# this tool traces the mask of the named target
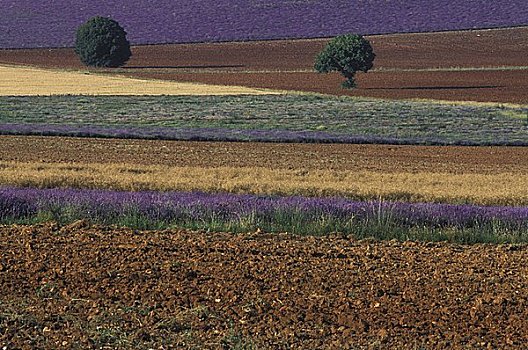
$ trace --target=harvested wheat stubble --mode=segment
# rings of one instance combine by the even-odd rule
[[[0,66],[0,95],[5,96],[62,95],[70,94],[77,95],[225,95],[248,94],[273,94],[273,92],[267,92],[249,88],[239,87],[227,87],[216,85],[211,85],[135,79],[122,77],[113,77],[97,75],[93,75],[87,72],[72,72],[21,67]]]
[[[267,195],[339,196],[367,200],[378,199],[417,202],[473,203],[487,205],[528,205],[528,178],[518,173],[479,174],[475,173],[458,174],[429,171],[425,172],[390,172],[351,170],[283,169],[272,169],[261,167],[242,167],[238,166],[208,167],[187,166],[183,167],[116,163],[99,164],[81,163],[46,163],[6,162],[0,161],[0,185],[43,188],[70,188],[109,189],[129,191],[192,191],[244,193]]]
[[[145,348],[231,348],[237,345],[253,345],[258,348],[301,349],[355,348],[360,349],[484,349],[488,348],[519,349],[528,342],[528,313],[527,246],[493,245],[466,246],[436,243],[354,241],[337,237],[298,237],[287,235],[207,233],[180,231],[146,232],[90,226],[83,221],[62,228],[52,224],[40,226],[5,226],[0,228],[0,336],[0,345],[9,348]]]
[[[311,195],[344,195],[353,197],[372,198],[380,196],[400,200],[422,200],[468,202],[487,204],[526,204],[528,200],[526,177],[528,170],[528,149],[523,147],[445,147],[327,144],[289,144],[198,142],[40,137],[0,136],[0,159],[3,169],[0,175],[2,184],[25,186],[54,187],[109,188],[127,190],[194,190]]]

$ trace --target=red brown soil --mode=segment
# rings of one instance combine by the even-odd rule
[[[376,53],[376,68],[418,69],[424,68],[523,66],[528,64],[526,53],[528,49],[528,26],[520,28],[433,33],[380,35],[368,37]],[[132,69],[139,67],[154,69],[168,68],[181,69],[213,68],[227,70],[281,70],[312,69],[315,55],[328,43],[328,39],[310,39],[308,40],[289,40],[219,43],[157,45],[135,46],[132,58],[125,67]],[[71,49],[23,49],[19,50],[0,50],[0,63],[26,64],[57,68],[66,67],[85,68]]]
[[[429,172],[496,174],[506,172],[524,174],[528,173],[528,147],[482,147],[428,146],[363,145],[343,144],[314,144],[227,142],[195,142],[152,140],[109,139],[57,137],[20,136],[0,136],[0,161],[90,163],[122,163],[148,165],[215,167],[227,166],[236,167],[264,167],[274,169],[327,169],[351,171],[366,170],[384,172]]]
[[[377,55],[375,68],[397,70],[388,72],[374,71],[357,76],[360,88],[353,91],[346,91],[340,88],[341,78],[338,74],[322,75],[310,72],[290,72],[294,70],[312,70],[314,58],[326,43],[328,39],[233,43],[140,46],[133,48],[134,56],[124,68],[117,71],[130,76],[248,86],[327,93],[391,98],[433,98],[437,99],[528,103],[528,70],[425,72],[407,72],[400,69],[420,69],[462,67],[480,67],[527,66],[528,27],[508,29],[416,34],[381,35],[369,37]],[[23,64],[59,68],[83,68],[71,49],[36,49],[32,50],[0,50],[0,63]],[[101,72],[117,72],[114,69]],[[254,72],[263,70],[274,72]]]
[[[11,349],[107,348],[162,349],[231,349],[244,344],[267,349],[519,349],[528,343],[528,246],[488,245],[465,246],[439,243],[357,241],[342,237],[302,237],[258,233],[238,235],[180,231],[146,232],[88,226],[84,221],[60,228],[53,224],[32,227],[16,226],[0,226],[0,347]]]
[[[327,94],[396,99],[431,99],[460,101],[494,102],[524,104],[528,103],[528,70],[513,70],[511,71],[431,72],[370,72],[366,74],[358,73],[356,81],[360,88],[349,91],[340,88],[343,78],[337,73],[326,75],[308,72],[254,73],[153,73],[138,72],[133,74],[134,77],[161,79],[212,84],[243,86],[259,88],[313,92]]]

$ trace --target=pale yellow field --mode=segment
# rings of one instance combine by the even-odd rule
[[[478,174],[463,174],[420,172],[402,172],[388,173],[372,171],[300,170],[274,169],[259,167],[222,167],[210,168],[196,167],[144,166],[128,164],[48,163],[7,162],[0,162],[0,185],[8,185],[45,188],[58,187],[90,188],[128,190],[162,190],[197,191],[289,195],[326,196],[343,196],[361,199],[370,199],[381,198],[389,200],[445,202],[456,203],[471,203],[487,205],[528,205],[528,177],[514,173]]]
[[[230,95],[247,94],[251,95],[272,94],[277,94],[276,90],[254,89],[244,87],[212,85],[189,83],[184,83],[156,80],[145,80],[116,76],[110,76],[91,73],[47,70],[27,67],[0,66],[0,95],[7,96],[48,95],[79,95],[83,94],[88,95]]]

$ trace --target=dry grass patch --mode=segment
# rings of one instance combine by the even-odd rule
[[[361,199],[375,199],[380,197],[390,200],[466,203],[489,205],[528,205],[528,178],[514,173],[482,174],[465,174],[418,172],[401,172],[389,173],[361,170],[356,171],[280,169],[272,169],[260,167],[223,167],[209,168],[186,166],[173,167],[156,165],[148,166],[121,164],[51,163],[0,162],[0,185],[47,188],[62,187],[109,189],[136,191],[142,190],[226,192],[277,195],[340,196]]]
[[[245,94],[249,95],[272,94],[278,94],[274,91],[233,86],[226,86],[191,83],[184,83],[156,80],[146,80],[115,76],[100,75],[87,72],[78,72],[40,69],[28,67],[0,66],[0,95],[7,96],[50,95],[172,95],[236,95]]]

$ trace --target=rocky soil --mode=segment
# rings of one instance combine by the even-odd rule
[[[0,228],[0,348],[11,349],[105,348],[202,349],[445,349],[520,349],[528,343],[528,246],[494,245],[466,246],[436,243],[358,241],[343,237],[299,237],[286,234],[272,235],[261,232],[240,235],[183,231],[141,232],[125,229],[94,227],[85,221],[61,228],[52,223],[38,226],[4,226]]]

